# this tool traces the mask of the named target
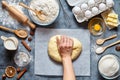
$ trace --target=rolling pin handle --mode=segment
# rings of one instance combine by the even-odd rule
[[[30,27],[33,31],[36,27],[35,24],[34,24],[28,20],[27,23]]]
[[[8,9],[9,6],[7,2],[5,1],[0,2],[2,3],[2,7],[6,8],[7,7]]]

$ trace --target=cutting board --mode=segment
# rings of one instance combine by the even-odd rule
[[[49,58],[47,50],[48,44],[49,39],[53,36],[56,35],[65,35],[76,38],[81,41],[83,50],[82,51],[81,55],[74,61],[73,60],[73,65],[76,77],[77,76],[90,76],[90,35],[88,30],[82,29],[50,29],[38,28],[36,29],[35,40],[35,63],[34,67],[35,69],[35,73],[36,75],[53,76],[61,76],[63,75],[63,71],[62,64],[59,64]]]

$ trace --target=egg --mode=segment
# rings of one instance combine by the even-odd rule
[[[92,9],[92,13],[95,15],[99,13],[99,11],[97,7],[93,7]]]
[[[90,18],[92,15],[91,11],[89,10],[88,9],[85,13],[85,17]]]
[[[101,3],[103,1],[101,0],[95,0],[96,3]]]
[[[108,7],[112,7],[114,4],[113,0],[106,0],[106,3]]]
[[[81,11],[80,7],[76,6],[72,9],[72,12],[76,15],[78,15],[82,13],[82,9]]]
[[[88,3],[89,6],[92,7],[95,5],[95,1],[93,0],[89,0]]]
[[[81,6],[81,8],[84,12],[85,11],[88,9],[88,5],[85,3],[84,2]]]
[[[106,5],[104,3],[100,3],[99,5],[99,9],[102,11],[104,11],[106,9]]]

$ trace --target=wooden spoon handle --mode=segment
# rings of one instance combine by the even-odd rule
[[[119,43],[120,43],[120,40],[119,40],[115,42],[110,44],[111,45],[106,46],[105,48],[111,47]]]
[[[23,7],[33,11],[34,13],[35,11],[23,3],[21,2],[18,4]]]
[[[117,34],[116,34],[114,35],[113,35],[105,39],[106,40],[112,39],[117,37]]]
[[[0,26],[0,29],[7,31],[13,32],[14,34],[14,30],[13,30],[9,28],[3,27],[5,26]]]

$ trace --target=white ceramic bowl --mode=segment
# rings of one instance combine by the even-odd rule
[[[53,19],[50,20],[52,21],[46,22],[39,21],[41,20],[39,19],[38,18],[35,14],[35,13],[30,10],[28,10],[29,14],[30,17],[33,22],[37,24],[42,26],[46,26],[51,24],[56,20],[59,15],[60,9],[59,0],[54,0],[57,2],[56,6],[58,3],[58,10],[56,14]],[[31,6],[32,1],[35,1],[33,0],[29,3],[30,8]],[[36,1],[37,1],[38,0],[36,0]],[[46,7],[47,7],[47,6],[46,5]]]

